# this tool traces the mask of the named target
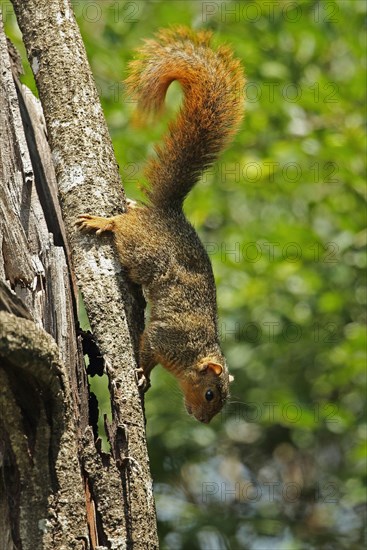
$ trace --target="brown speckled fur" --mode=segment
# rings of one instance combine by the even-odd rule
[[[146,191],[149,201],[147,205],[129,208],[126,214],[109,218],[102,218],[88,215],[80,216],[77,223],[82,230],[113,231],[120,261],[128,269],[130,278],[143,287],[146,298],[151,305],[151,313],[149,323],[143,335],[140,348],[140,365],[147,379],[153,367],[160,363],[177,377],[183,391],[187,410],[202,422],[207,422],[220,411],[228,395],[230,378],[218,339],[215,283],[209,258],[195,231],[183,214],[182,205],[185,197],[199,178],[202,170],[211,165],[236,131],[243,114],[241,97],[244,81],[241,66],[226,46],[213,51],[209,46],[211,33],[204,31],[196,33],[184,28],[159,31],[156,40],[148,40],[130,66],[131,72],[127,82],[128,90],[138,101],[139,109],[156,111],[161,108],[169,83],[178,79],[184,91],[183,105],[176,121],[171,124],[163,145],[156,148],[156,158],[149,160],[146,171],[149,187]],[[208,389],[213,395],[208,401]]]

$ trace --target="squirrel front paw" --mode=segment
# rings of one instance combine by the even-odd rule
[[[79,215],[75,223],[75,225],[79,230],[84,231],[95,231],[98,235],[106,231],[114,231],[115,227],[115,222],[113,218],[106,218],[97,216],[93,216],[88,214],[82,214],[84,215]]]
[[[143,370],[142,368],[138,368],[136,369],[135,370],[135,374],[139,391],[143,393],[144,393],[151,387],[150,378],[145,375]]]

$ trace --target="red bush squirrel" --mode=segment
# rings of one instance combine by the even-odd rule
[[[176,120],[170,125],[162,146],[156,147],[156,156],[148,162],[146,174],[149,185],[145,191],[148,201],[140,206],[129,206],[126,213],[109,218],[96,217],[86,214],[79,217],[77,223],[80,229],[99,232],[112,231],[120,261],[127,269],[131,280],[141,285],[151,308],[149,323],[141,338],[139,364],[148,382],[150,371],[159,363],[177,377],[184,394],[187,411],[206,424],[222,408],[229,393],[230,376],[219,344],[217,322],[216,290],[211,264],[207,254],[194,229],[186,219],[182,208],[185,197],[198,180],[202,172],[214,162],[236,131],[243,115],[241,96],[244,84],[243,73],[239,61],[234,59],[230,48],[222,46],[215,51],[210,46],[211,33],[206,31],[193,32],[185,28],[179,28],[159,31],[155,40],[148,40],[130,65],[130,75],[126,81],[128,93],[138,100],[138,108],[147,111],[159,111],[162,106],[170,83],[176,79],[181,84],[184,94],[183,104]]]

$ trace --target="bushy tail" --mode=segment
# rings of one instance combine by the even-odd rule
[[[168,86],[175,80],[180,81],[184,94],[183,104],[176,120],[170,124],[162,145],[156,147],[156,158],[149,159],[146,171],[149,187],[145,192],[154,206],[165,208],[181,208],[185,197],[198,180],[202,171],[211,165],[236,131],[243,115],[242,95],[244,83],[243,72],[239,61],[233,58],[231,50],[227,47],[221,46],[215,51],[210,48],[211,32],[203,31],[197,33],[182,27],[172,29],[162,30],[157,34],[155,40],[147,40],[138,54],[138,59],[130,63],[130,75],[126,81],[128,94],[138,100],[138,109],[157,112],[162,108]]]

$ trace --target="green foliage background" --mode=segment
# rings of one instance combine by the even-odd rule
[[[134,105],[124,99],[122,81],[134,49],[159,28],[177,24],[214,29],[216,43],[229,42],[245,67],[248,82],[243,92],[246,109],[245,121],[234,143],[191,194],[186,205],[187,215],[197,228],[211,256],[218,286],[219,317],[223,344],[234,379],[231,404],[207,427],[187,417],[174,379],[159,367],[153,372],[152,387],[146,397],[147,433],[157,502],[161,546],[167,549],[301,549],[362,548],[366,496],[365,339],[366,303],[365,90],[365,1],[288,1],[206,2],[185,0],[131,2],[93,1],[74,2],[75,11],[100,93],[127,194],[133,198],[140,198],[135,184],[142,180],[142,165],[165,130],[167,121],[137,127],[132,124]],[[8,33],[19,44],[19,36],[7,1],[3,5]],[[179,106],[180,93],[174,85],[168,94],[168,119]],[[24,81],[34,88],[28,68]],[[106,390],[99,399],[108,410]]]

